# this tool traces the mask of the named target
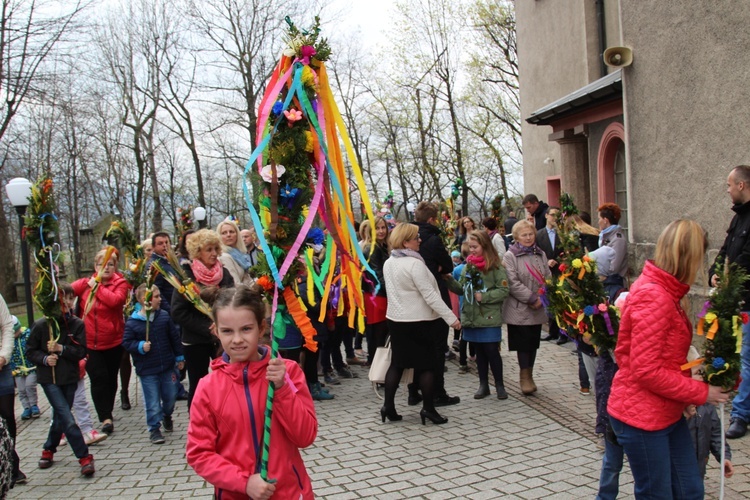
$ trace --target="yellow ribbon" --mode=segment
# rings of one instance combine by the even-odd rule
[[[722,370],[717,371],[707,376],[709,383],[713,377],[716,376],[720,375],[727,371],[729,368],[729,364],[725,363]]]
[[[741,353],[743,336],[741,322],[738,316],[733,316],[732,323],[733,321],[733,334],[736,338],[736,352],[737,354]]]

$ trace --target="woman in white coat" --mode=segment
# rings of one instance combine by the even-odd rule
[[[226,219],[218,224],[216,232],[220,235],[222,250],[219,260],[224,267],[230,274],[234,280],[235,284],[244,284],[250,286],[254,283],[254,281],[248,270],[252,267],[252,262],[241,237],[238,225],[232,219]]]
[[[434,405],[434,371],[442,368],[434,353],[438,351],[435,344],[440,338],[440,323],[444,321],[455,329],[461,329],[460,322],[442,299],[435,278],[427,267],[418,251],[420,243],[418,225],[403,223],[397,226],[390,235],[391,256],[384,264],[383,270],[386,287],[388,291],[386,316],[391,337],[392,356],[391,365],[386,375],[384,405],[381,409],[381,420],[397,421],[403,419],[395,410],[395,393],[405,368],[415,368],[415,379],[419,384],[423,397],[423,406],[419,414],[424,425],[427,419],[436,424],[444,424],[448,420],[438,414]]]

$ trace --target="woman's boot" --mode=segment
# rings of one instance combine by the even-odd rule
[[[489,386],[487,381],[480,381],[480,383],[479,387],[475,393],[474,395],[474,399],[482,399],[489,395],[490,391]]]
[[[536,391],[536,387],[533,383],[531,368],[521,368],[520,371],[520,386],[521,390],[524,395],[529,395]]]

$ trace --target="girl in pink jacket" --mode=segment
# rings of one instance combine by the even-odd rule
[[[198,474],[215,487],[215,497],[225,499],[314,499],[312,485],[298,449],[312,445],[317,433],[317,422],[313,401],[308,389],[304,374],[297,363],[280,358],[270,359],[270,348],[258,344],[264,328],[265,307],[259,291],[240,285],[236,288],[224,289],[208,288],[203,293],[204,299],[213,304],[216,331],[225,353],[211,363],[211,373],[200,380],[192,403],[187,441],[187,462]],[[265,482],[260,475],[260,461],[262,449],[264,415],[269,382],[275,387],[268,470],[269,477],[274,482]]]

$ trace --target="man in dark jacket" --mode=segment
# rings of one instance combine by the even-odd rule
[[[544,252],[548,260],[548,265],[553,277],[556,278],[560,275],[559,266],[563,251],[562,245],[557,230],[557,215],[560,210],[556,207],[548,207],[547,211],[545,215],[546,223],[545,227],[537,231],[536,239],[536,243]],[[565,344],[568,340],[567,336],[559,334],[559,329],[554,318],[549,316],[548,334],[542,340],[547,341],[556,340],[559,345]]]
[[[444,276],[452,273],[453,267],[452,260],[442,241],[440,229],[436,225],[438,210],[434,203],[423,201],[416,208],[414,217],[419,229],[420,244],[419,252],[428,268],[435,277],[443,300],[450,309],[451,305],[449,291]],[[449,327],[446,323],[443,333],[437,343],[436,357],[441,360],[435,375],[435,406],[445,406],[460,403],[460,397],[452,397],[447,394],[444,384],[445,353],[450,351],[447,345]],[[417,404],[420,398],[416,397],[415,388],[410,387],[410,404]]]
[[[731,263],[735,263],[746,272],[750,274],[750,166],[741,165],[734,168],[730,173],[727,180],[727,191],[732,201],[735,214],[730,224],[725,241],[712,267],[710,280],[713,287],[717,284],[717,266],[722,265],[727,259]],[[737,394],[733,400],[730,425],[726,433],[726,437],[732,439],[741,437],[745,435],[750,417],[750,323],[742,326],[743,334],[743,340],[741,352],[741,382]],[[750,313],[750,283],[745,286],[743,297],[745,305],[743,310]]]
[[[153,252],[146,267],[149,267],[153,261],[158,261],[159,265],[168,272],[175,272],[169,263],[167,258],[167,254],[170,244],[170,236],[165,232],[156,232],[152,237]],[[159,288],[162,299],[162,310],[169,313],[174,287],[159,273],[157,273],[153,283]]]
[[[536,229],[539,230],[545,227],[546,223],[545,215],[549,206],[544,202],[539,200],[535,194],[528,194],[523,198],[522,203],[528,214],[533,220]]]

